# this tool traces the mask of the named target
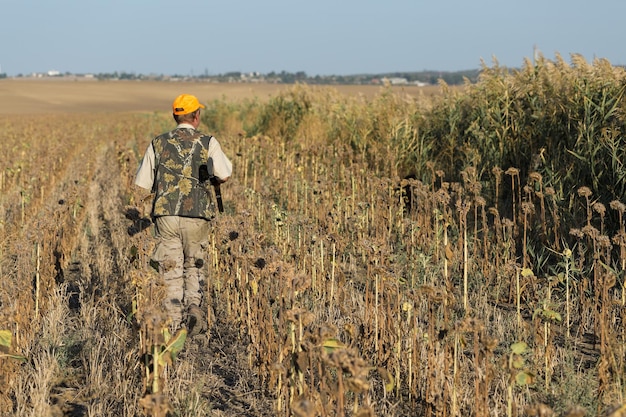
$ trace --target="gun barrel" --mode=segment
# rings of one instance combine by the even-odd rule
[[[214,184],[214,188],[216,197],[217,204],[219,212],[222,213],[224,212],[222,197],[221,192],[220,185],[221,184],[218,183]]]

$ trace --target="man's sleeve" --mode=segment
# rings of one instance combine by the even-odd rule
[[[155,155],[154,150],[152,144],[150,144],[147,149],[141,162],[136,174],[135,179],[135,185],[139,186],[150,191],[152,191],[154,180]]]
[[[209,167],[209,172],[221,180],[228,178],[232,175],[232,164],[228,157],[224,154],[218,141],[214,137],[211,141],[209,148],[209,159],[208,163]]]

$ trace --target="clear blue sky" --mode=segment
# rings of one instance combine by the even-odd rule
[[[214,75],[231,71],[288,72],[304,71],[309,75],[340,75],[424,70],[453,71],[480,68],[482,59],[491,67],[495,58],[501,66],[513,68],[522,67],[525,58],[532,58],[534,46],[545,58],[554,59],[557,53],[569,62],[572,53],[582,54],[590,63],[594,58],[605,58],[615,65],[626,65],[626,0],[318,0],[314,1],[284,0],[203,0],[166,1],[158,0],[0,0],[0,71],[10,76],[52,70],[75,73],[126,72],[148,74]]]

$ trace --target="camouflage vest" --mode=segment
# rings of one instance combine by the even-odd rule
[[[212,137],[203,134],[193,129],[185,128],[178,128],[154,138],[152,142],[155,154],[156,169],[154,185],[155,198],[152,213],[154,217],[171,215],[211,219],[215,213],[208,175],[207,163],[209,143]]]

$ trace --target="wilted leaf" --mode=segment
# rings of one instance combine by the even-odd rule
[[[167,344],[170,340],[172,337],[172,336],[168,328],[166,327],[162,329],[162,339],[164,342],[164,344]]]
[[[542,316],[547,319],[552,321],[556,321],[560,322],[562,320],[561,317],[560,313],[557,312],[552,310],[546,309],[545,308],[542,312]]]
[[[258,283],[254,280],[250,280],[249,283],[253,295],[256,296],[258,292]]]
[[[7,330],[0,330],[0,346],[2,346],[11,347],[12,337],[12,335],[11,331]]]
[[[379,366],[378,371],[383,380],[386,392],[390,392],[394,389],[395,385],[395,382],[393,376],[384,368],[380,367]]]
[[[7,330],[0,330],[0,358],[5,357],[22,361],[26,361],[26,357],[20,355],[14,354],[9,351],[12,341],[12,335],[11,331]]]
[[[332,338],[324,341],[322,344],[327,353],[330,353],[337,349],[340,349],[345,347],[338,339]]]
[[[524,359],[520,356],[519,355],[515,355],[511,363],[511,366],[515,369],[520,369],[524,367],[525,363]]]
[[[533,383],[534,377],[533,375],[529,373],[524,371],[521,371],[517,373],[515,378],[516,384],[522,386],[526,385],[531,384]]]
[[[524,277],[534,276],[534,274],[532,270],[528,268],[523,268],[521,272],[521,275]]]
[[[183,349],[187,334],[187,329],[181,328],[168,343],[166,346],[166,350],[169,350],[171,353],[174,360],[178,353]]]
[[[517,342],[511,345],[511,351],[515,354],[521,355],[522,354],[527,351],[528,347],[528,345],[524,342]]]
[[[171,364],[176,358],[179,352],[183,349],[187,334],[187,329],[182,328],[172,337],[167,341],[165,346],[161,353],[159,354],[157,359],[159,364],[162,366],[166,364]]]
[[[468,344],[468,343],[464,335],[460,335],[459,340],[459,342],[462,348],[466,348]]]
[[[0,353],[0,358],[5,357],[12,359],[14,359],[22,362],[26,362],[27,358],[21,355],[14,354],[8,353]]]

